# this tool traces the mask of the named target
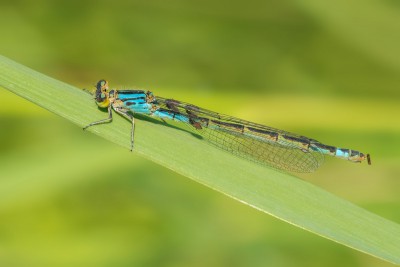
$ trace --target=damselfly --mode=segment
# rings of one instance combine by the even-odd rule
[[[222,149],[244,158],[282,170],[297,172],[314,172],[323,162],[325,154],[354,162],[361,162],[365,160],[371,165],[370,155],[355,150],[340,148],[323,144],[313,139],[270,127],[254,123],[201,108],[194,105],[171,99],[155,96],[150,91],[136,90],[110,90],[106,80],[101,80],[96,84],[95,101],[99,107],[108,109],[108,118],[91,123],[84,128],[112,121],[112,110],[131,121],[132,125],[131,134],[131,149],[133,149],[134,141],[134,114],[137,113],[159,118],[164,121],[171,120],[181,122],[191,127],[194,131],[212,144]]]

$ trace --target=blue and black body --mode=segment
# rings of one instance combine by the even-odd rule
[[[151,91],[137,90],[109,90],[108,81],[101,80],[97,83],[95,96],[96,102],[99,107],[108,109],[108,118],[87,125],[84,129],[91,126],[112,121],[112,109],[132,122],[131,139],[131,150],[133,149],[134,139],[134,114],[138,113],[162,119],[163,121],[172,120],[180,122],[190,126],[192,130],[199,134],[214,145],[231,153],[277,169],[296,172],[314,172],[323,162],[325,154],[354,162],[361,162],[365,160],[371,165],[370,155],[355,150],[339,148],[334,146],[325,145],[313,139],[270,127],[243,120],[204,109],[194,105],[171,99],[155,97]]]

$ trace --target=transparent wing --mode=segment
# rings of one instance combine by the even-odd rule
[[[297,172],[313,172],[323,163],[324,157],[321,152],[309,149],[310,142],[315,140],[270,127],[243,120],[230,116],[203,109],[194,105],[160,97],[156,97],[156,102],[161,109],[180,114],[188,118],[187,123],[193,131],[201,136],[215,146],[241,157],[282,170]]]

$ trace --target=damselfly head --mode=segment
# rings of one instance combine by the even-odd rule
[[[96,88],[96,92],[95,96],[96,102],[98,106],[103,108],[109,106],[109,98],[108,91],[109,87],[108,86],[108,82],[105,80],[101,80],[97,83]]]

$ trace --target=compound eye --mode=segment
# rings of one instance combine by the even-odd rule
[[[102,92],[106,92],[108,88],[108,82],[105,80],[100,80],[97,84],[97,90],[101,90]]]

